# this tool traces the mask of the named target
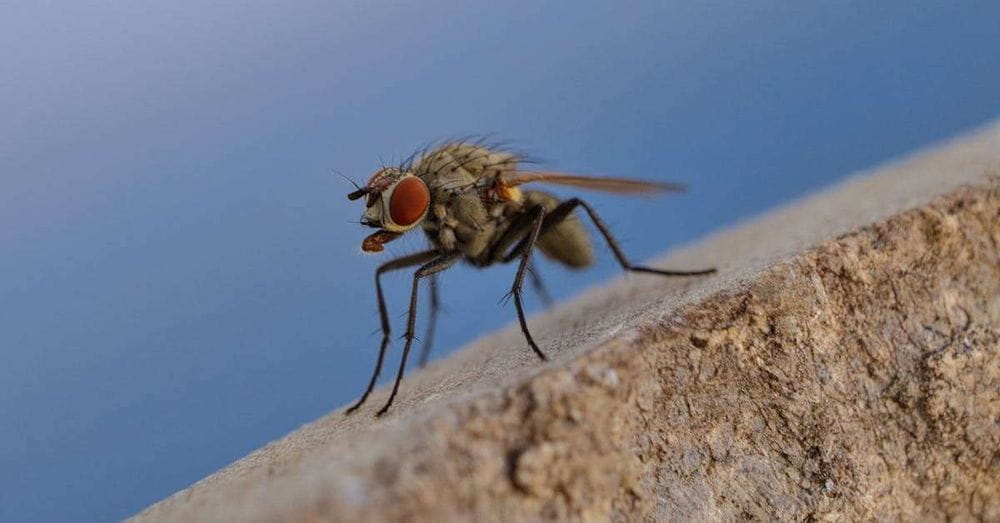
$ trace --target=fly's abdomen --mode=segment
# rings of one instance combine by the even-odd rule
[[[593,249],[587,231],[575,212],[569,215],[538,238],[537,247],[548,258],[558,262],[571,268],[583,268],[589,266],[593,263]],[[523,202],[529,208],[534,205],[541,204],[548,212],[553,210],[561,203],[555,196],[539,191],[524,191]]]

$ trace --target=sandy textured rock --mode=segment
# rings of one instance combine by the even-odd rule
[[[580,520],[837,519],[1000,520],[1000,125],[995,124],[950,143],[881,168],[673,253],[661,263],[680,267],[714,263],[722,269],[716,277],[667,281],[642,275],[625,277],[531,320],[540,343],[555,357],[548,365],[538,365],[513,327],[489,336],[406,380],[400,400],[384,420],[371,416],[386,395],[383,390],[356,416],[335,412],[254,453],[138,515],[140,521],[475,520],[568,518]]]

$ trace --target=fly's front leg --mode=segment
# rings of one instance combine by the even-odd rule
[[[391,394],[384,406],[377,412],[377,416],[383,415],[390,407],[398,391],[399,386],[403,377],[408,356],[414,337],[418,290],[420,279],[433,275],[450,267],[462,259],[463,253],[449,253],[441,255],[422,266],[414,273],[408,316],[407,329],[404,335],[405,342],[400,364]]]
[[[363,395],[354,405],[347,409],[346,413],[350,414],[357,410],[366,400],[372,391],[383,366],[384,358],[388,346],[391,329],[388,317],[387,308],[381,284],[381,275],[387,272],[417,265],[424,263],[441,255],[435,250],[429,250],[391,260],[378,267],[375,276],[376,291],[382,334],[383,334],[376,365],[367,387]]]
[[[437,316],[440,309],[438,282],[437,274],[430,277],[429,287],[430,293],[430,308],[427,328],[426,333],[422,341],[421,354],[419,360],[419,365],[421,368],[426,366],[432,346],[433,339],[436,329]]]
[[[542,226],[541,235],[563,220],[578,206],[583,207],[611,249],[622,268],[627,271],[657,274],[667,276],[694,276],[711,274],[716,272],[716,268],[686,271],[657,269],[633,264],[629,261],[613,236],[609,228],[597,214],[590,205],[578,198],[572,198],[561,203],[545,217],[545,222]],[[526,237],[513,250],[503,261],[507,262],[512,260],[522,252],[531,250]]]

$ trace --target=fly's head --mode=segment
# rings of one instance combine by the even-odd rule
[[[361,223],[380,230],[365,238],[361,249],[366,252],[379,252],[383,250],[383,245],[415,227],[424,219],[430,206],[430,192],[423,180],[409,172],[394,168],[382,168],[375,172],[364,187],[347,195],[350,200],[365,199],[366,208],[362,216]]]

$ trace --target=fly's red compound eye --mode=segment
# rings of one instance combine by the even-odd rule
[[[430,197],[428,189],[425,184],[420,178],[413,176],[407,176],[398,182],[391,195],[389,203],[389,211],[392,222],[401,227],[407,227],[416,223],[425,213],[429,205]]]

